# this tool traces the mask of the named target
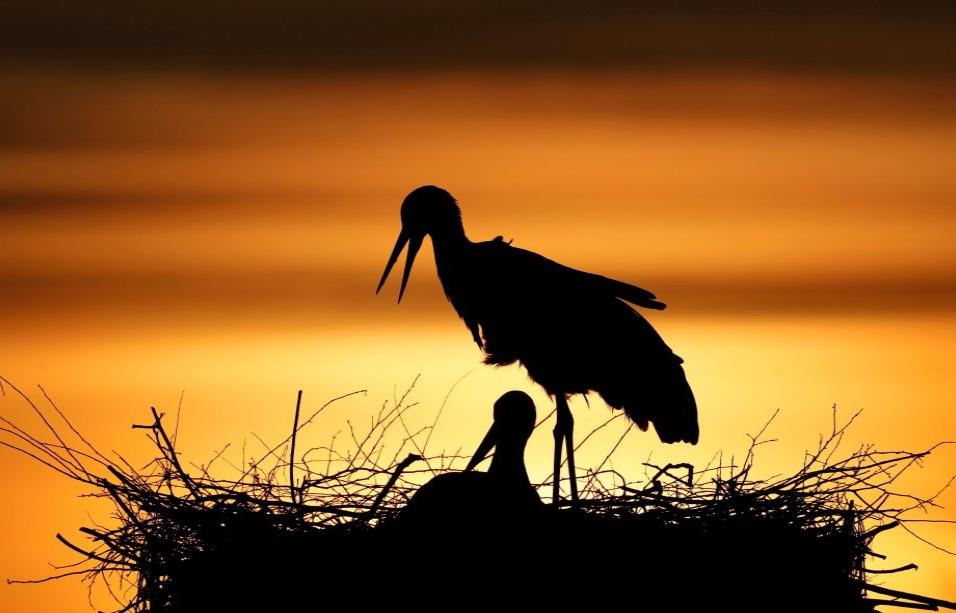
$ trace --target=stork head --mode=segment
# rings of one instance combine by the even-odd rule
[[[414,261],[426,234],[434,237],[439,234],[451,232],[459,232],[463,234],[460,209],[451,194],[445,190],[435,186],[428,185],[417,188],[407,195],[402,204],[401,211],[402,228],[379,283],[375,293],[380,291],[407,242],[408,248],[398,301],[402,299]]]
[[[494,404],[494,422],[473,456],[465,470],[470,471],[487,456],[494,447],[508,448],[523,453],[526,444],[534,428],[536,419],[536,411],[532,399],[524,392],[513,390],[504,394]]]

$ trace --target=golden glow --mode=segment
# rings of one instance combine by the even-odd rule
[[[782,410],[772,431],[781,441],[765,449],[757,466],[768,473],[792,470],[829,424],[834,402],[844,415],[866,408],[849,442],[870,441],[887,448],[921,448],[954,436],[956,317],[956,206],[956,87],[910,79],[612,74],[482,75],[209,81],[191,78],[15,76],[0,86],[25,137],[0,147],[0,292],[3,318],[0,373],[25,387],[40,382],[92,439],[136,459],[147,449],[128,424],[145,420],[150,404],[172,413],[184,391],[180,446],[188,458],[201,463],[228,441],[238,446],[251,430],[271,440],[287,433],[296,389],[304,388],[307,406],[358,388],[370,391],[337,407],[311,436],[322,442],[349,419],[362,420],[420,373],[414,417],[427,424],[457,379],[433,445],[470,452],[486,429],[493,400],[509,388],[531,392],[543,416],[550,403],[518,368],[487,368],[437,286],[432,262],[421,256],[405,301],[396,308],[394,280],[376,297],[372,292],[398,229],[398,206],[409,189],[426,182],[445,186],[460,199],[471,238],[503,236],[564,263],[645,285],[671,306],[648,317],[685,361],[701,408],[701,443],[697,448],[661,446],[651,434],[632,433],[612,461],[639,476],[644,458],[704,463],[719,450],[739,453],[776,407]],[[88,523],[88,502],[71,498],[79,491],[26,460],[1,453],[0,520],[10,538],[0,557],[0,577],[26,577],[46,573],[45,562],[73,560],[51,537]],[[889,582],[956,600],[956,562],[913,541],[887,535],[876,545],[896,566],[914,560],[921,570]],[[86,610],[82,586],[0,587],[0,608],[7,610]],[[946,481],[955,453],[944,449],[907,485],[924,494]],[[538,433],[528,452],[533,479],[548,474],[551,437]],[[609,417],[602,404],[571,401],[582,433]],[[622,430],[612,428],[579,456],[582,465],[599,461]],[[3,414],[24,422],[32,419],[9,394],[0,403]],[[952,546],[956,531],[943,527],[925,532]],[[956,497],[948,492],[940,501],[950,509],[932,516],[953,518]]]

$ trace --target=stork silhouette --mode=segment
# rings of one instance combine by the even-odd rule
[[[609,406],[621,410],[644,431],[652,423],[661,441],[697,443],[699,435],[696,404],[678,356],[674,354],[648,322],[629,304],[658,310],[666,308],[651,292],[629,284],[567,267],[532,252],[514,247],[500,237],[484,242],[472,242],[466,237],[458,204],[448,191],[435,186],[422,186],[409,193],[401,207],[402,228],[375,293],[379,293],[405,245],[409,244],[398,299],[402,299],[413,263],[426,235],[431,236],[438,275],[447,297],[486,356],[484,362],[495,366],[521,362],[531,379],[543,387],[556,401],[553,502],[558,505],[562,444],[566,446],[572,501],[578,499],[573,451],[573,420],[567,400],[570,395],[596,391]]]
[[[536,415],[534,403],[526,393],[519,391],[508,391],[494,403],[494,422],[463,472],[444,473],[433,478],[417,491],[403,512],[404,521],[433,526],[437,523],[475,520],[487,524],[513,520],[515,513],[532,513],[543,504],[530,482],[524,462],[524,453],[527,442],[534,428]],[[489,454],[493,447],[496,453],[487,472],[476,472],[472,470]]]

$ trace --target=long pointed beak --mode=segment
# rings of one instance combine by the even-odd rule
[[[498,440],[497,426],[493,423],[473,456],[465,469],[466,472],[473,470],[490,452],[495,446]]]
[[[424,239],[424,235],[411,235],[411,237],[404,227],[400,233],[395,245],[386,265],[385,269],[376,289],[376,294],[379,293],[406,243],[410,244],[407,254],[398,299],[399,304],[404,294],[416,255],[421,247]]]
[[[404,228],[402,228],[392,252],[387,262],[386,266],[376,289],[376,294],[378,294],[383,286],[390,272],[397,260],[401,252],[408,240],[408,236]]]
[[[413,264],[418,252],[422,245],[424,237],[423,235],[418,235],[409,237],[409,244],[405,262],[398,300],[397,302],[400,303],[406,288]]]

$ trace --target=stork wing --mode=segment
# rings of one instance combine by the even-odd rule
[[[508,245],[500,241],[490,241],[485,244],[496,250],[518,268],[541,279],[553,280],[568,288],[575,287],[588,292],[601,293],[613,296],[640,307],[658,310],[666,309],[666,304],[658,301],[653,293],[637,286],[599,275],[574,269],[555,262],[536,253]]]
[[[651,309],[662,310],[666,308],[666,304],[656,300],[656,296],[643,288],[599,275],[580,271],[573,269],[567,269],[585,278],[596,289],[600,289],[635,305]]]

